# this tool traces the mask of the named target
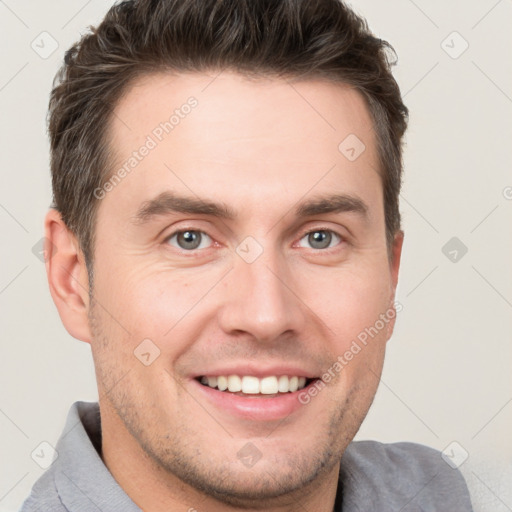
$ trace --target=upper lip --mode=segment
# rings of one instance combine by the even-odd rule
[[[246,376],[252,376],[260,378],[271,376],[284,376],[282,375],[304,377],[311,379],[318,377],[319,374],[309,369],[297,365],[283,364],[275,364],[271,365],[257,364],[241,363],[227,365],[220,367],[210,367],[201,372],[195,372],[192,378],[198,378],[204,376],[227,376],[231,375]]]

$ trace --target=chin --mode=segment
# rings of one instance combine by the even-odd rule
[[[204,467],[198,468],[188,468],[184,474],[177,475],[184,482],[198,491],[228,505],[244,508],[254,507],[254,502],[258,502],[260,508],[264,509],[268,506],[288,503],[297,499],[297,495],[307,494],[308,485],[318,478],[320,474],[325,472],[326,468],[322,463],[311,461],[310,465],[305,467],[304,462],[284,466],[275,462],[269,463],[259,460],[252,469],[240,470],[238,464],[234,465],[219,464],[217,471],[210,469],[206,472]]]
[[[243,508],[253,508],[256,501],[262,510],[275,506],[293,502],[310,492],[310,484],[337,468],[343,447],[338,443],[326,443],[326,435],[316,437],[325,441],[321,444],[317,442],[311,445],[311,438],[307,438],[295,443],[288,443],[286,447],[278,441],[255,439],[254,443],[244,440],[236,441],[231,439],[230,446],[218,447],[213,453],[211,445],[207,448],[196,445],[195,450],[191,445],[169,446],[152,446],[153,450],[146,446],[145,451],[161,469],[168,473],[172,479],[177,479],[199,492],[227,505]],[[250,455],[244,459],[239,453]],[[256,444],[261,448],[261,452],[255,448]],[[245,451],[239,449],[247,447]]]

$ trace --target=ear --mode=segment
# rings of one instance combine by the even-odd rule
[[[404,238],[404,232],[400,229],[394,236],[393,244],[391,250],[391,254],[390,267],[392,282],[392,298],[394,301],[394,298],[398,281],[399,270],[402,250]]]
[[[395,307],[395,295],[398,282],[399,271],[404,237],[404,232],[400,230],[395,234],[391,251],[389,264],[390,266],[391,284],[391,291],[389,303],[389,311],[392,311],[393,316],[387,324],[387,339],[389,340],[393,332],[397,313],[402,310]]]
[[[91,339],[88,319],[89,297],[89,287],[88,276],[84,258],[76,238],[69,230],[62,220],[60,213],[52,208],[47,214],[45,220],[45,261],[48,281],[51,295],[59,313],[62,322],[67,330],[73,337],[89,343]]]

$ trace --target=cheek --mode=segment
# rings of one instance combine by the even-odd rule
[[[169,268],[164,265],[155,265],[138,268],[127,266],[127,271],[123,274],[112,274],[104,282],[102,291],[98,290],[98,295],[104,299],[102,303],[111,314],[112,318],[106,318],[107,322],[117,324],[114,328],[125,344],[120,349],[124,351],[132,351],[144,339],[151,339],[166,356],[177,356],[186,349],[202,326],[201,317],[210,299],[209,294],[226,270],[210,268],[187,270]],[[189,336],[183,336],[184,329],[189,331]]]
[[[308,297],[305,301],[327,326],[334,340],[335,349],[338,354],[342,353],[349,348],[353,341],[367,342],[372,341],[374,345],[387,338],[388,326],[391,321],[390,300],[390,279],[389,272],[385,266],[381,272],[376,271],[376,266],[357,269],[340,269],[336,272],[331,272],[322,277],[317,274],[313,280],[307,280],[303,286],[303,297]],[[385,321],[381,320],[385,315]],[[315,287],[311,286],[314,281]],[[312,293],[312,289],[317,291]]]

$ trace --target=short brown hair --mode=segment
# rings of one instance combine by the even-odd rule
[[[200,72],[227,69],[243,74],[270,77],[309,79],[319,78],[351,84],[365,97],[374,122],[379,149],[388,249],[400,225],[399,200],[402,170],[402,137],[406,129],[408,112],[401,99],[399,88],[390,71],[393,49],[388,43],[373,36],[365,21],[339,0],[125,0],[111,7],[102,22],[67,51],[64,64],[56,75],[49,105],[49,125],[54,208],[60,212],[66,225],[77,237],[92,278],[95,215],[98,204],[94,191],[108,180],[111,166],[108,139],[108,128],[116,103],[134,79],[145,74],[169,70],[176,72]]]

